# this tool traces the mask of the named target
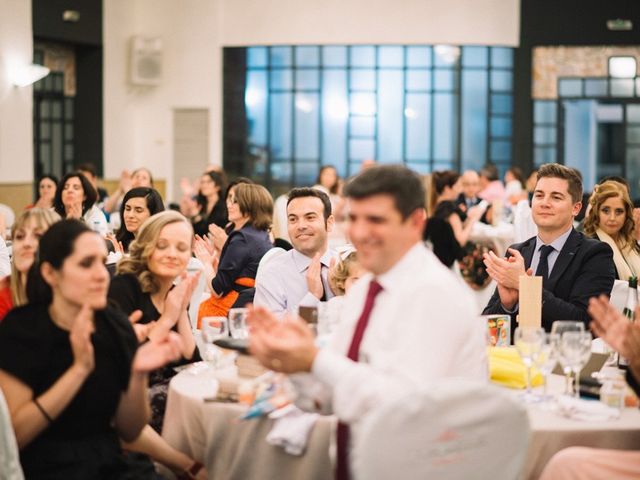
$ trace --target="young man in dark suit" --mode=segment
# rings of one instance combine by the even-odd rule
[[[609,295],[615,279],[615,270],[612,250],[606,243],[586,237],[573,228],[574,217],[581,211],[582,183],[579,176],[574,170],[559,164],[548,164],[541,167],[537,175],[537,182],[532,201],[532,217],[538,228],[538,235],[522,243],[513,245],[508,250],[506,258],[500,258],[492,253],[484,256],[488,273],[497,282],[497,288],[483,313],[487,314],[508,313],[512,318],[512,332],[515,328],[515,318],[518,313],[519,297],[519,277],[525,274],[543,276],[542,309],[542,325],[548,332],[555,320],[575,320],[584,322],[587,328],[590,320],[587,310],[589,298],[603,294]]]

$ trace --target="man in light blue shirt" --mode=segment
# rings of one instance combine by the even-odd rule
[[[286,312],[295,312],[299,306],[314,306],[322,300],[327,300],[333,296],[328,284],[327,275],[333,259],[337,258],[337,254],[328,249],[328,233],[333,229],[334,219],[331,213],[331,203],[327,194],[319,190],[311,188],[295,188],[288,194],[287,209],[287,230],[294,249],[270,259],[267,264],[262,266],[256,278],[256,291],[253,305],[265,307],[274,313],[281,316]]]

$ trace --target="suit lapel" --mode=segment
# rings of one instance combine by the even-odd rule
[[[559,254],[549,278],[544,288],[550,291],[554,291],[557,282],[571,262],[572,261],[582,242],[582,235],[573,228],[572,231]]]
[[[532,237],[534,238],[528,240],[522,247],[521,252],[525,262],[525,268],[527,269],[530,267],[535,249],[536,241],[536,237]]]

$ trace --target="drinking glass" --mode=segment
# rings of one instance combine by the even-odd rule
[[[560,335],[555,333],[545,333],[543,336],[540,350],[534,356],[533,360],[535,365],[544,377],[544,389],[542,399],[545,401],[551,399],[548,395],[548,377],[558,363],[560,352]]]
[[[537,401],[540,399],[533,395],[531,389],[531,368],[533,363],[533,359],[538,355],[542,347],[544,335],[544,329],[536,327],[518,327],[515,331],[515,335],[514,339],[516,348],[526,367],[526,392],[523,398],[528,403]]]
[[[246,319],[248,310],[245,308],[233,308],[229,310],[229,324],[231,335],[235,339],[247,339],[249,335]]]
[[[203,317],[202,322],[202,328],[201,333],[203,341],[206,342],[204,359],[213,367],[216,367],[220,356],[220,350],[212,343],[219,339],[228,337],[229,333],[228,325],[228,321],[226,317],[214,316]]]
[[[575,376],[574,394],[579,399],[579,373],[589,360],[591,353],[591,344],[592,338],[590,332],[565,332],[561,338],[561,355],[567,359],[566,363],[571,366],[570,367]]]
[[[564,332],[584,332],[585,330],[584,323],[579,321],[559,320],[553,322],[551,332],[553,334],[559,334],[561,337]],[[565,361],[564,363],[560,357],[560,362],[563,368],[563,371],[565,375],[565,395],[571,395],[571,367],[565,366]]]

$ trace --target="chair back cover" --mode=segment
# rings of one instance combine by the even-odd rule
[[[628,281],[624,280],[615,280],[611,293],[610,298],[610,302],[618,311],[622,312],[626,304],[628,293]]]
[[[424,389],[412,391],[378,407],[364,418],[352,451],[352,467],[355,478],[359,480],[384,479],[422,480],[427,479],[465,480],[472,479],[514,480],[518,478],[526,456],[529,439],[529,423],[526,409],[511,398],[508,392],[486,383],[460,379],[450,379]]]
[[[199,306],[203,300],[206,286],[206,277],[203,272],[204,266],[200,260],[194,257],[191,257],[187,266],[187,271],[190,276],[198,272],[201,272],[198,282],[192,294],[188,310],[190,322],[194,330],[196,329]]]
[[[2,390],[0,388],[0,480],[24,480],[24,476],[21,468],[17,446],[9,412]]]

